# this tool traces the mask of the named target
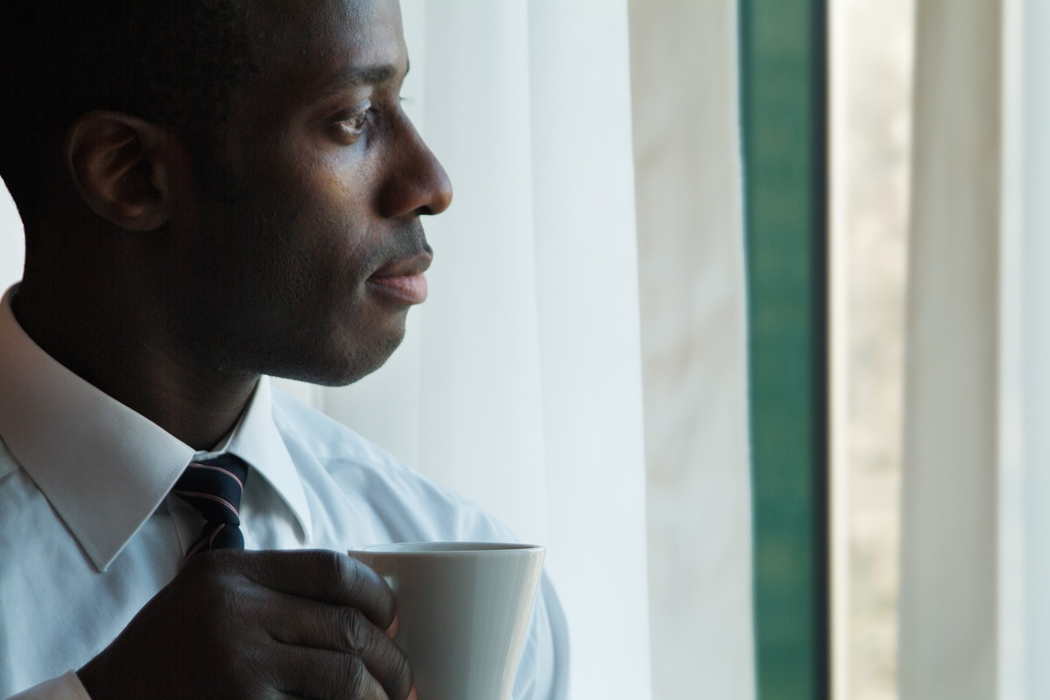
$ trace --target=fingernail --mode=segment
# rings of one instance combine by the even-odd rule
[[[387,637],[393,638],[397,633],[399,625],[399,621],[396,615],[394,620],[390,626],[386,631]]]
[[[407,700],[418,700],[418,695],[415,687],[414,685]]]

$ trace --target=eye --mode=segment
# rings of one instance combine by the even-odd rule
[[[346,143],[353,143],[363,135],[369,122],[372,111],[372,106],[370,102],[366,102],[351,109],[341,112],[334,116],[330,124],[339,140]]]
[[[350,115],[340,120],[340,123],[345,126],[348,130],[357,131],[361,131],[367,123],[368,119],[368,110],[363,110]]]

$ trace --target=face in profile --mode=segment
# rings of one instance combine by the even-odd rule
[[[220,164],[223,175],[219,184],[199,178],[173,197],[167,247],[154,264],[179,272],[170,292],[170,307],[179,315],[190,345],[211,357],[219,354],[226,369],[288,376],[331,385],[349,383],[380,367],[402,340],[408,308],[426,298],[425,271],[433,257],[419,217],[442,212],[452,200],[449,179],[401,109],[399,92],[409,66],[397,0],[271,0],[254,4],[249,26],[253,67],[251,76],[235,95],[220,153],[207,155]]]

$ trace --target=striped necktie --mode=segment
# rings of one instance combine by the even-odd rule
[[[239,508],[243,490],[248,474],[248,465],[233,454],[224,454],[219,457],[201,462],[190,463],[171,491],[190,504],[204,516],[206,522],[200,535],[186,553],[183,563],[201,552],[213,549],[244,549],[244,541],[240,526]]]

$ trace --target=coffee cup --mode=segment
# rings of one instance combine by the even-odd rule
[[[509,700],[542,571],[545,549],[537,546],[512,544],[429,542],[378,545],[350,551],[350,555],[382,575],[395,593],[399,626],[395,640],[408,656],[420,700]]]

